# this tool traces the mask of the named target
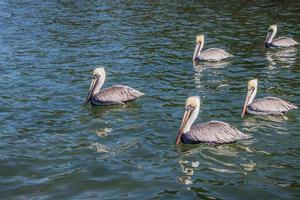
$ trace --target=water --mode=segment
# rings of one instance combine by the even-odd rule
[[[254,77],[259,79],[258,98],[270,95],[283,98],[299,105],[300,85],[300,58],[297,49],[266,51],[263,44],[269,24],[278,23],[278,36],[290,36],[300,42],[300,3],[295,1],[272,2],[268,1],[254,3],[229,1],[222,3],[215,1],[154,1],[135,2],[127,1],[39,1],[0,1],[0,120],[0,193],[2,199],[190,199],[295,199],[300,197],[299,155],[299,128],[300,111],[294,111],[283,117],[239,117],[246,93],[246,82]],[[175,139],[183,112],[184,102],[189,95],[199,95],[202,102],[197,122],[216,120],[226,121],[246,133],[254,135],[251,140],[221,146],[197,145],[174,145]],[[91,79],[91,71],[98,66],[104,66],[107,74],[106,87],[115,84],[126,84],[143,92],[147,95],[126,106],[98,107],[82,107]],[[195,43],[195,35],[202,33],[206,35],[205,47],[222,47],[235,56],[233,60],[215,65],[202,65],[193,67],[191,60]]]

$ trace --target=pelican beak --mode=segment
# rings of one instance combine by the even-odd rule
[[[272,41],[269,41],[272,34],[273,30],[269,30],[266,37],[265,43],[265,47],[268,48],[269,47],[269,43]]]
[[[190,106],[188,106],[183,116],[183,117],[180,128],[178,134],[176,138],[176,144],[179,144],[182,133],[183,135],[183,130],[187,122],[190,117],[191,114],[194,109],[194,107]]]
[[[201,45],[201,42],[198,42],[196,45],[193,57],[193,61],[195,61],[196,58],[199,53]]]
[[[90,101],[91,96],[94,90],[95,84],[97,80],[96,76],[93,76],[92,83],[91,81],[89,92],[88,92],[84,105],[85,107]]]
[[[253,91],[256,89],[252,87],[252,88],[248,90],[246,98],[243,109],[241,115],[241,117],[243,117],[246,111],[247,105],[248,107],[248,102],[249,102],[251,95],[252,97]]]

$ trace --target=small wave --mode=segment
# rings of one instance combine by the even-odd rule
[[[98,143],[94,143],[92,144],[91,144],[90,148],[91,150],[95,150],[99,153],[106,153],[110,152],[110,148],[102,144]]]
[[[111,134],[112,129],[110,128],[108,128],[104,127],[106,128],[102,129],[96,131],[96,135],[100,137],[104,137],[108,135],[110,132]]]

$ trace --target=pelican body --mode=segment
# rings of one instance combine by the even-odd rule
[[[293,39],[288,37],[281,37],[274,39],[275,36],[277,32],[277,25],[271,25],[268,30],[268,31],[265,43],[266,48],[272,48],[289,47],[294,46],[298,44],[300,44]]]
[[[195,121],[198,115],[200,108],[200,98],[197,96],[192,96],[187,99],[185,107],[185,112],[181,124],[176,140],[176,144],[179,144],[180,140],[186,144],[195,144],[199,143],[214,144],[219,144],[232,143],[241,140],[250,138],[251,137],[241,132],[237,129],[232,127],[228,124],[223,122],[217,121],[211,121],[204,123],[199,124],[192,127],[193,122]]]
[[[103,85],[106,77],[104,67],[99,67],[101,68],[96,68],[93,72],[93,79],[84,105],[86,105],[90,102],[91,104],[96,106],[101,105],[123,104],[129,101],[132,101],[141,96],[144,95],[144,94],[130,87],[122,85],[115,85],[111,87],[101,90],[101,88]]]
[[[248,90],[244,106],[242,112],[241,116],[243,117],[245,114],[262,115],[282,115],[290,110],[294,109],[298,109],[298,107],[290,103],[279,98],[271,97],[267,97],[259,99],[254,100],[255,97],[257,92],[257,87],[258,81],[259,80],[255,79],[254,80],[250,80],[248,83]]]
[[[228,58],[233,57],[232,55],[228,53],[224,50],[219,48],[212,48],[202,51],[204,44],[204,35],[198,35],[196,39],[196,45],[193,57],[193,61],[219,61]]]

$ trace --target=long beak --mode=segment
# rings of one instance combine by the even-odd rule
[[[85,101],[84,106],[86,106],[89,102],[92,94],[94,90],[95,84],[97,79],[95,78],[93,78],[91,84],[90,83],[90,88]]]
[[[241,117],[243,117],[246,111],[248,104],[250,98],[254,90],[254,88],[250,88],[252,89],[248,90],[246,98],[243,109],[241,115]]]
[[[273,32],[274,31],[269,31],[266,37],[265,44],[266,47],[268,47],[268,44],[272,41],[269,41],[270,38]]]
[[[183,117],[180,128],[178,134],[176,138],[176,144],[179,144],[182,133],[183,135],[183,130],[191,114],[192,110],[186,110],[183,116]]]
[[[201,43],[197,43],[195,48],[193,57],[193,61],[195,61],[196,58],[199,53],[201,45]]]

